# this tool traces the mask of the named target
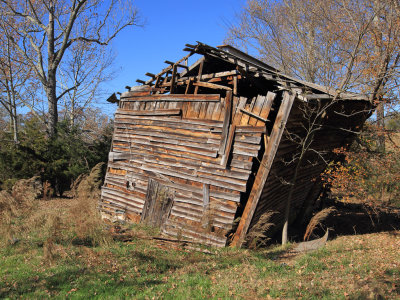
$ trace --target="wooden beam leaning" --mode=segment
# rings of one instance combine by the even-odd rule
[[[249,115],[249,116],[261,121],[265,123],[270,121],[267,119],[265,119],[260,116],[249,111],[242,108],[240,108],[240,110],[241,112],[246,114]]]
[[[262,192],[263,187],[267,179],[284,130],[295,98],[295,95],[285,91],[283,97],[269,140],[266,148],[263,157],[247,202],[239,224],[231,243],[231,247],[241,247],[244,241],[255,211]]]
[[[161,76],[169,71],[171,71],[173,67],[173,65],[169,65],[169,66],[163,69],[162,71],[155,75],[155,77]],[[187,59],[192,55],[193,55],[193,52],[190,53],[181,59],[176,62],[175,64],[179,64]],[[152,78],[145,82],[144,84],[149,84],[153,82],[154,80],[154,78]]]
[[[122,101],[127,102],[135,102],[133,101],[142,102],[152,102],[156,101],[175,102],[186,102],[184,101],[191,102],[220,102],[220,94],[200,94],[196,95],[190,94],[158,94],[145,96],[125,95]]]

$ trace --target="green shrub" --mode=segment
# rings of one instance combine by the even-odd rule
[[[32,117],[24,120],[21,126],[19,143],[15,144],[7,137],[7,133],[3,133],[2,139],[11,141],[0,146],[0,183],[3,189],[8,189],[16,179],[27,178],[37,175],[41,176],[43,181],[49,181],[59,195],[69,188],[71,184],[79,175],[90,171],[93,166],[102,161],[106,162],[111,143],[112,127],[110,123],[102,129],[102,132],[94,138],[89,138],[83,130],[77,126],[70,126],[67,121],[61,121],[58,125],[56,137],[50,138],[46,135],[45,126],[36,118]]]

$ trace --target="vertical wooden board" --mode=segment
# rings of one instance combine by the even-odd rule
[[[160,109],[164,109],[165,107],[166,102],[164,101],[160,101],[159,109],[160,107]]]
[[[260,115],[262,107],[266,98],[265,96],[259,95],[258,95],[255,103],[253,108],[251,112],[255,114],[256,115]],[[263,126],[265,125],[264,122],[263,122],[252,117],[249,120],[249,125],[256,125]]]
[[[209,216],[210,196],[210,185],[208,184],[203,184],[203,211],[202,222],[202,226],[205,227],[209,224]]]
[[[205,119],[206,114],[209,103],[210,102],[205,102],[201,104],[198,118],[201,119]]]
[[[240,125],[241,120],[243,115],[240,109],[245,107],[247,100],[247,98],[245,97],[240,97],[240,98],[237,105],[236,109],[234,111],[233,124],[236,125]]]
[[[213,119],[212,118],[213,113],[216,105],[216,103],[214,103],[210,102],[208,105],[206,113],[204,119],[209,120]]]
[[[157,227],[162,227],[165,223],[171,211],[173,203],[173,196],[167,187],[150,178],[149,180],[145,203],[143,209],[142,213],[141,222],[147,224]]]
[[[140,102],[131,102],[132,104],[132,109],[135,110],[139,110],[140,106]]]
[[[143,207],[141,219],[141,222],[146,223],[146,222],[151,214],[152,209],[154,206],[154,202],[156,199],[156,197],[158,189],[158,184],[155,180],[149,179],[147,190],[146,199],[145,203]]]
[[[239,103],[239,97],[235,96],[233,96],[232,109],[232,124],[236,115],[236,111]]]
[[[187,111],[185,117],[186,118],[194,118],[196,117],[195,106],[196,103],[194,102],[188,102],[187,105]]]
[[[268,92],[266,96],[266,99],[260,113],[260,116],[265,119],[268,119],[269,114],[275,98],[276,96],[276,94],[272,92]]]
[[[205,103],[199,102],[195,102],[194,107],[193,105],[194,109],[194,118],[198,118],[199,117],[202,106]]]
[[[221,102],[220,102],[216,103],[216,104],[214,108],[214,110],[212,114],[212,118],[210,119],[218,121],[220,120],[221,112],[223,109],[222,110],[222,106]],[[221,101],[224,101],[224,98],[221,98]]]
[[[222,157],[221,161],[221,165],[225,168],[227,167],[227,163],[231,152],[234,138],[236,125],[230,125],[229,135],[226,146],[224,155]]]
[[[248,125],[248,124],[250,117],[249,115],[243,114],[241,120],[240,125]],[[245,109],[249,111],[252,111],[253,108],[256,100],[256,97],[254,97],[251,102],[250,104],[246,104],[244,108]]]
[[[225,151],[226,143],[228,138],[229,128],[231,123],[232,105],[232,92],[228,91],[226,94],[224,112],[224,118],[221,136],[221,141],[219,151],[219,153],[224,153]]]

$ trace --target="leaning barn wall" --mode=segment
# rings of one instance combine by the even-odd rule
[[[169,188],[174,194],[172,209],[162,229],[166,235],[179,236],[215,246],[224,246],[227,240],[226,235],[231,229],[241,199],[246,193],[248,179],[251,175],[254,159],[258,156],[266,129],[265,122],[242,112],[243,109],[264,119],[268,117],[274,97],[272,93],[250,99],[233,97],[230,104],[229,99],[207,94],[201,95],[144,95],[128,91],[123,96],[115,116],[113,142],[105,181],[102,191],[101,210],[108,215],[120,211],[136,222],[140,220],[146,198],[149,179],[152,179]],[[227,117],[229,117],[229,132],[224,132]],[[221,147],[225,135],[228,136],[225,146]]]

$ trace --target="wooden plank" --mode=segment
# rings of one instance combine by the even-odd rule
[[[240,97],[237,106],[235,107],[235,111],[233,119],[233,123],[236,125],[240,125],[241,119],[243,114],[242,113],[240,110],[240,109],[245,107],[247,100],[247,98],[245,97]]]
[[[266,131],[266,130],[265,126],[251,126],[243,125],[240,125],[236,126],[236,131],[239,133],[265,133]]]
[[[267,147],[265,150],[260,166],[261,166],[258,171],[246,205],[237,229],[232,240],[231,246],[241,247],[243,243],[261,195],[263,188],[268,176],[284,130],[295,98],[295,95],[285,91],[283,97],[271,134]]]
[[[258,115],[246,110],[242,108],[243,109],[240,109],[241,112],[250,116],[251,117],[256,118],[254,119],[259,120],[265,123],[269,121],[270,120],[265,119]]]
[[[232,103],[232,91],[227,91],[225,101],[225,107],[224,114],[225,112],[223,126],[221,136],[222,137],[219,151],[220,153],[224,153],[228,137],[229,129],[231,123]]]
[[[182,141],[186,141],[184,140],[202,143],[203,142],[210,144],[217,144],[219,148],[220,140],[220,136],[218,135],[207,136],[197,135],[193,136],[191,132],[187,134],[174,131],[170,132],[167,132],[159,130],[151,130],[153,131],[145,130],[133,129],[131,130],[124,127],[120,128],[116,127],[116,132],[122,133],[126,133],[128,135],[138,135],[142,136],[166,138],[176,139]]]
[[[181,115],[182,110],[180,109],[166,109],[146,110],[135,110],[123,109],[124,113],[134,116],[172,116]]]
[[[200,82],[202,78],[203,67],[204,65],[205,60],[204,60],[202,61],[201,62],[199,68],[199,70],[197,78],[197,82]],[[199,86],[196,86],[195,89],[194,94],[197,94],[198,92],[198,90]]]
[[[226,77],[240,74],[239,71],[235,70],[231,70],[233,71],[227,71],[212,73],[206,74],[202,74],[202,80],[208,80],[217,79],[221,79],[221,77]],[[196,78],[196,76],[185,77],[186,72],[184,71],[183,71],[179,80],[180,81],[186,81],[192,79],[192,80]]]
[[[155,76],[157,77],[162,76],[164,74],[172,70],[173,66],[174,65],[169,65],[169,66],[165,68],[160,72]],[[189,54],[185,56],[181,59],[176,62],[175,64],[179,64],[187,59],[192,55],[193,55],[193,52],[190,52]],[[154,78],[152,78],[145,82],[147,85],[153,82],[154,80]]]
[[[236,126],[235,125],[231,125],[230,127],[228,140],[224,155],[223,155],[221,160],[221,164],[225,169],[227,166],[227,164],[232,147],[235,133]]]
[[[267,119],[265,117],[265,119],[260,116],[261,111],[265,101],[266,101],[266,97],[262,95],[258,95],[254,106],[252,111],[249,113],[251,113],[253,118],[250,119],[249,122],[250,125],[265,125],[261,123],[266,123]]]
[[[191,77],[188,82],[185,90],[185,94],[189,94],[193,85],[193,80]]]
[[[250,104],[246,104],[244,108],[245,109],[248,111],[252,111],[252,110],[254,106],[255,100],[256,102],[256,97],[253,97],[251,102]],[[241,122],[240,120],[240,125],[247,125],[250,117],[247,115],[242,115]]]
[[[176,102],[184,101],[191,102],[220,102],[220,94],[202,94],[198,95],[188,94],[187,95],[183,94],[154,94],[156,95],[144,96],[137,96],[133,95],[131,96],[127,96],[123,98],[123,102],[132,102],[130,101],[147,102],[157,101]]]
[[[261,110],[260,115],[263,119],[267,119],[272,107],[274,100],[276,96],[276,94],[272,92],[268,92],[266,96],[266,101],[264,101],[264,105]]]
[[[203,184],[203,211],[202,224],[203,228],[207,227],[209,223],[209,211],[210,197],[210,193],[209,188],[210,190],[210,185],[208,184]]]
[[[175,65],[173,65],[172,74],[172,76],[170,84],[170,94],[173,94],[175,89],[175,85],[177,73],[177,66]]]
[[[162,227],[168,218],[173,204],[173,193],[170,192],[168,188],[159,183],[155,180],[149,178],[146,199],[143,207],[142,214],[140,222],[151,225],[157,227]]]
[[[192,84],[197,87],[203,87],[211,89],[216,89],[223,90],[232,91],[232,88],[225,86],[217,84],[206,82],[196,82]]]

